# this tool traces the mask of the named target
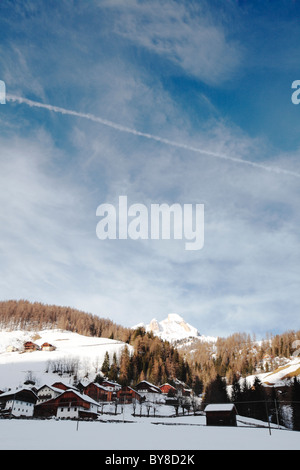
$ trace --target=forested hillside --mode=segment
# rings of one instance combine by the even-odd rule
[[[273,336],[268,334],[265,339],[258,341],[256,338],[244,333],[236,333],[226,338],[218,338],[215,343],[193,341],[188,346],[180,348],[181,351],[200,376],[204,384],[211,382],[218,376],[225,377],[228,384],[232,384],[235,376],[244,377],[262,372],[268,372],[276,368],[280,363],[281,359],[298,355],[299,349],[300,331],[288,331],[282,334]]]
[[[27,330],[49,328],[54,328],[71,331],[80,334],[88,336],[94,336],[111,338],[126,342],[130,341],[132,330],[116,324],[109,319],[101,318],[95,315],[80,311],[70,307],[65,307],[53,305],[48,305],[36,302],[32,303],[25,300],[16,301],[12,300],[0,302],[0,328],[20,329]]]

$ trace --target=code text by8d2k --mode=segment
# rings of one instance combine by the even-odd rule
[[[193,459],[194,459],[194,455],[176,454],[165,454],[161,455],[157,454],[150,454],[148,463],[151,465],[194,465],[195,463]]]
[[[96,213],[101,218],[97,225],[96,230],[97,237],[101,240],[110,239],[117,240],[115,239],[123,240],[129,238],[133,240],[145,240],[149,239],[154,240],[171,240],[169,239],[180,240],[185,239],[185,250],[199,250],[203,248],[204,244],[204,205],[202,204],[186,204],[175,204],[169,205],[165,203],[161,204],[150,204],[150,210],[145,204],[133,204],[128,207],[127,196],[119,196],[119,203],[117,208],[112,204],[102,204],[98,206]]]

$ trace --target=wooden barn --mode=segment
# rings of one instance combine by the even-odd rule
[[[120,403],[125,404],[129,404],[133,402],[133,400],[137,400],[138,402],[142,402],[143,398],[137,391],[132,388],[128,386],[124,386],[119,390],[118,390],[116,394],[118,399]]]
[[[210,404],[205,407],[206,421],[207,426],[237,426],[237,419],[236,421],[237,412],[236,408],[234,404]]]

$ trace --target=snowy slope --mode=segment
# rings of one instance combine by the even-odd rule
[[[196,338],[200,340],[207,341],[215,341],[217,338],[208,337],[200,334],[198,330],[185,321],[181,316],[175,313],[170,313],[163,321],[157,321],[154,317],[150,323],[146,325],[143,323],[134,326],[133,328],[144,327],[146,331],[151,332],[162,339],[173,343],[177,341],[181,341],[190,338]]]
[[[60,380],[71,384],[73,379],[68,373],[62,376],[52,372],[55,365],[60,364],[67,366],[74,363],[78,369],[78,379],[82,378],[87,375],[89,379],[93,380],[101,368],[107,350],[112,361],[114,352],[119,357],[126,343],[104,338],[90,337],[83,336],[69,331],[55,330],[49,329],[36,332],[24,331],[0,331],[0,389],[4,390],[8,388],[16,387],[22,384],[28,379],[34,379],[37,385],[41,386],[46,383],[53,383]],[[25,341],[31,341],[40,346],[46,342],[51,344],[57,348],[53,351],[45,351],[23,352],[23,345]],[[13,352],[8,352],[6,348],[13,346],[19,350]],[[127,345],[130,351],[133,348]]]
[[[280,366],[275,368],[271,372],[263,373],[258,374],[247,377],[247,381],[252,384],[256,376],[260,379],[263,384],[271,386],[283,386],[288,383],[295,377],[299,378],[300,374],[300,359],[296,358],[288,359],[286,358],[284,364]]]

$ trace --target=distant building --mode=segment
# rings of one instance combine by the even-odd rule
[[[47,342],[46,342],[42,344],[41,349],[41,350],[46,351],[53,351],[57,348],[51,344]]]
[[[116,391],[121,389],[121,385],[115,382],[114,382],[104,379],[101,384],[103,386],[107,389],[112,391]]]
[[[40,350],[40,348],[37,344],[32,342],[33,341],[28,341],[24,343],[24,351],[27,352],[31,352],[35,351]]]
[[[165,383],[159,387],[162,393],[167,395],[170,396],[175,396],[177,392],[176,388],[169,384],[170,383]]]
[[[125,386],[118,390],[116,395],[118,399],[121,404],[129,404],[136,400],[141,403],[143,400],[142,396],[135,390],[129,386]]]
[[[137,390],[140,394],[145,393],[150,393],[161,394],[162,392],[159,387],[158,387],[151,383],[145,380],[144,380],[140,382],[135,386],[135,390]]]

